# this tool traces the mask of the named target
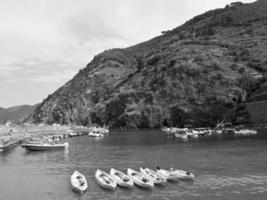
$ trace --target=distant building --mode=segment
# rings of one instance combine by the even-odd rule
[[[232,2],[230,5],[231,7],[236,6],[242,6],[244,4],[241,2]]]

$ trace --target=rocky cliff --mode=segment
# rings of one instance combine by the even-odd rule
[[[265,73],[267,69],[267,0],[260,0],[251,4],[235,4],[229,5],[222,9],[216,9],[195,17],[181,26],[169,31],[164,31],[162,35],[140,44],[124,49],[112,49],[99,54],[83,69],[72,79],[54,93],[48,96],[35,110],[29,120],[37,123],[41,122],[50,123],[73,123],[85,125],[93,123],[104,124],[114,128],[155,128],[165,125],[186,126],[212,126],[221,120],[230,120],[236,123],[249,123],[249,117],[243,105],[265,83]],[[261,96],[261,91],[256,94]]]

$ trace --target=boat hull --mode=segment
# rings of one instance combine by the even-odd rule
[[[176,175],[179,179],[184,180],[189,180],[193,181],[195,179],[194,175],[190,172],[184,171],[185,170],[180,170],[172,168],[170,168],[170,171]]]
[[[127,171],[127,173],[133,180],[134,184],[140,187],[148,189],[153,189],[154,184],[151,180],[147,178],[142,174],[141,173],[129,168]],[[143,181],[144,179],[145,181],[145,182]]]
[[[72,189],[73,191],[79,193],[83,193],[87,190],[88,186],[86,179],[84,175],[77,171],[75,171],[71,176],[71,180],[70,178]],[[78,178],[79,176],[79,180]]]
[[[140,168],[140,172],[149,179],[156,185],[162,185],[166,183],[167,181],[166,179],[160,176],[154,171],[150,169],[146,168]]]
[[[27,149],[27,150],[34,151],[48,151],[63,150],[67,148],[68,147],[68,143],[63,143],[65,144],[50,145],[34,144],[24,144],[21,146]]]
[[[179,178],[173,173],[169,171],[162,169],[158,169],[157,172],[159,175],[160,176],[164,178],[169,181],[179,181]]]
[[[19,141],[13,140],[15,141],[11,141],[5,144],[1,145],[0,146],[0,153],[2,151],[6,151],[15,147],[19,144]]]
[[[103,188],[106,189],[115,191],[113,190],[115,190],[117,185],[115,180],[107,173],[103,171],[98,169],[95,174],[95,179],[98,184]],[[102,177],[104,176],[105,178]]]
[[[127,175],[123,173],[122,172],[112,168],[111,167],[110,174],[116,182],[118,186],[120,186],[126,188],[132,189],[134,185],[133,180]],[[128,181],[124,181],[125,177],[127,180]],[[119,172],[120,176],[116,174],[118,174]]]

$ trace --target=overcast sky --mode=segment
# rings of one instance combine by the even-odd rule
[[[34,104],[40,102],[50,94],[69,80],[97,54],[106,49],[120,47],[126,47],[149,39],[158,35],[164,30],[172,29],[182,24],[186,21],[197,15],[209,10],[223,7],[233,1],[231,0],[0,0],[0,107],[7,107],[24,104]],[[243,2],[254,2],[251,0],[243,0]]]

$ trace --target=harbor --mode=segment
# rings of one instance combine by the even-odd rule
[[[68,149],[56,151],[27,151],[19,146],[9,151],[0,154],[1,175],[6,181],[0,183],[2,197],[7,200],[13,200],[15,196],[23,196],[27,199],[62,199],[71,200],[79,198],[90,199],[166,199],[175,199],[179,198],[190,199],[212,199],[216,198],[225,199],[234,199],[240,196],[244,199],[251,199],[255,197],[265,197],[267,185],[266,162],[266,129],[258,130],[259,134],[254,138],[222,140],[214,139],[202,139],[183,142],[169,138],[160,130],[132,131],[113,131],[101,138],[90,137],[86,135],[66,138],[62,140],[69,143]],[[191,171],[195,176],[195,181],[191,182],[185,181],[169,182],[164,186],[157,186],[151,190],[145,190],[136,186],[131,190],[118,188],[113,192],[103,189],[97,184],[94,177],[97,169],[108,172],[112,167],[126,173],[128,168],[138,170],[143,166],[155,170],[157,166],[167,169],[171,167]],[[83,173],[88,183],[88,190],[81,195],[73,192],[70,183],[70,177],[75,170]],[[11,187],[16,187],[16,190],[10,190]]]

